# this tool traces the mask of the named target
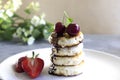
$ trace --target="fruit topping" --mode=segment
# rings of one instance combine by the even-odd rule
[[[70,36],[77,36],[79,34],[80,30],[80,26],[77,24],[73,23],[73,19],[69,17],[67,13],[64,11],[64,14],[62,22],[57,22],[55,25],[55,32],[57,33],[57,37],[65,35],[63,34],[65,33],[66,35],[66,33]]]
[[[19,73],[24,72],[26,72],[31,78],[35,78],[39,76],[43,69],[44,65],[44,61],[40,58],[38,58],[38,53],[36,56],[34,52],[33,51],[33,56],[31,57],[21,57],[18,61],[18,62],[15,66],[15,71]]]
[[[72,23],[70,24],[69,24],[66,30],[67,33],[71,36],[75,36],[79,33],[80,29],[80,26],[77,24]]]
[[[61,22],[57,22],[55,25],[55,32],[56,32],[58,36],[62,36],[65,30],[65,27]]]

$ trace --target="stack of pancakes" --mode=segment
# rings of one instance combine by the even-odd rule
[[[83,42],[83,36],[82,32],[78,32],[80,33],[76,36],[72,36],[72,37],[65,33],[64,34],[62,37],[57,37],[57,34],[54,32],[53,32],[50,37],[49,40],[50,43],[53,44],[54,47],[52,49],[51,60],[52,64],[49,69],[49,73],[52,74],[62,76],[74,76],[82,73],[83,69],[84,60],[83,45],[82,40]]]

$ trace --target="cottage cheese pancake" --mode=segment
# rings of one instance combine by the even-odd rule
[[[60,57],[59,57],[52,55],[51,60],[53,64],[58,65],[64,66],[67,65],[67,66],[70,65],[77,65],[81,63],[84,58],[84,53],[82,52],[80,52],[79,55],[68,57],[62,57],[64,56]]]
[[[83,49],[83,43],[79,43],[78,45],[70,47],[62,48],[52,48],[52,52],[54,55],[61,56],[75,56],[79,54]]]
[[[49,73],[52,74],[60,76],[74,76],[82,73],[84,69],[84,59],[79,65],[73,66],[60,66],[52,65],[49,69]]]
[[[66,47],[67,45],[67,47],[76,45],[82,42],[83,38],[83,33],[81,32],[79,32],[79,34],[75,36],[70,37],[69,35],[65,33],[64,36],[60,37],[57,37],[56,33],[54,31],[49,38],[49,42],[52,44],[56,47],[56,46],[59,47],[57,46],[62,47]]]

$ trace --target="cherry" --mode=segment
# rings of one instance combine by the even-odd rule
[[[55,25],[55,32],[56,32],[58,36],[62,36],[65,30],[65,27],[61,22],[57,22]]]
[[[80,29],[80,26],[77,24],[72,23],[70,24],[69,24],[66,30],[67,33],[71,36],[75,36],[79,33]]]

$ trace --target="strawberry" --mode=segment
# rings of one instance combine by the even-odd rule
[[[28,58],[26,56],[24,57],[19,58],[17,63],[15,65],[15,71],[19,73],[25,72],[24,71],[22,68],[22,64],[21,66],[22,61],[23,61]]]
[[[39,76],[44,66],[44,61],[36,56],[39,56],[37,55],[35,56],[33,51],[33,57],[32,58],[28,58],[22,61],[22,67],[23,69],[31,78],[35,78]]]

